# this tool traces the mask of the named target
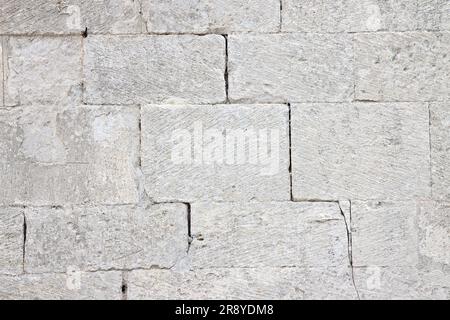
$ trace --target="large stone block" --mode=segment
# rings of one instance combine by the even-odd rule
[[[178,201],[187,202],[199,200],[228,201],[257,199],[258,200],[290,200],[289,169],[288,107],[284,105],[229,105],[197,106],[189,105],[177,106],[171,105],[159,106],[151,105],[143,107],[142,122],[142,166],[145,177],[145,188],[150,197],[157,201]]]
[[[409,32],[407,33],[372,33],[355,35],[355,96],[357,100],[388,101],[438,101],[450,99],[450,54],[450,32],[441,33],[421,32]]]
[[[23,272],[23,254],[24,232],[24,214],[22,209],[16,208],[0,207],[0,274],[18,274]]]
[[[31,2],[26,0],[3,0],[2,3],[0,19],[0,33],[7,34],[79,34],[87,28],[89,33],[138,33],[143,31],[143,23],[139,12],[140,8],[139,1],[128,0],[35,0]]]
[[[240,0],[176,0],[172,1],[160,0],[143,0],[143,16],[147,24],[147,31],[158,33],[219,33],[224,34],[232,32],[275,32],[279,30],[280,18],[280,4],[279,0],[248,0],[244,3]]]
[[[402,267],[441,268],[450,266],[450,254],[448,249],[450,245],[450,204],[428,201],[415,203],[411,201],[403,202],[384,202],[372,201],[368,202],[354,201],[352,204],[353,266]]]
[[[85,94],[85,101],[90,104],[123,104],[146,103],[179,103],[183,102],[200,103],[217,103],[225,101],[225,38],[219,35],[198,36],[186,35],[182,36],[91,36],[87,38],[84,48]]]
[[[421,300],[425,299],[440,300],[448,300],[450,297],[450,273],[437,269],[418,269],[414,267],[364,267],[354,269],[355,283],[361,298],[371,300]]]
[[[312,32],[355,32],[387,30],[392,31],[399,31],[414,30],[418,27],[417,16],[417,5],[416,1],[406,0],[328,0],[321,1],[313,0],[283,0],[283,31]]]
[[[4,90],[4,102],[6,106],[12,106],[34,104],[76,104],[81,102],[82,73],[81,50],[81,37],[41,37],[37,38],[23,37],[6,37],[4,43]]]
[[[139,111],[134,107],[81,106],[65,108],[57,107],[27,106],[23,108],[3,109],[0,113],[0,175],[3,186],[0,191],[0,204],[63,205],[89,202],[109,204],[128,203],[136,203],[138,199],[137,167],[139,147]]]
[[[424,198],[430,196],[429,139],[429,118],[427,105],[419,103],[354,103],[350,104],[300,104],[292,105],[292,152],[293,174],[293,195],[295,199],[401,199]]]
[[[324,34],[288,34],[248,35],[243,34],[229,36],[229,92],[231,101],[254,102],[327,102],[348,101],[353,98],[353,55],[351,35],[343,34],[328,35]]]
[[[307,203],[273,202],[271,203],[218,203],[214,204],[202,203],[195,203],[191,205],[192,232],[193,240],[189,252],[192,268],[237,267],[338,267],[345,267],[349,265],[347,232],[345,220],[337,203]]]
[[[53,272],[64,272],[68,268],[73,268],[81,270],[95,270],[149,268],[156,266],[164,268],[170,268],[186,255],[188,244],[188,228],[187,207],[182,204],[166,204],[143,207],[125,206],[103,207],[49,208],[26,209],[27,226],[27,234],[25,264],[25,270],[30,273]]]
[[[121,272],[112,271],[106,272],[81,272],[73,270],[65,274],[29,274],[17,276],[0,276],[0,300],[101,300],[120,300],[122,296],[121,288],[122,284],[122,277]]]
[[[444,199],[450,201],[450,102],[444,102],[440,103],[430,103],[431,119],[431,155],[432,163],[433,197],[437,199]]]
[[[178,272],[163,270],[135,271],[130,272],[128,279],[128,298],[132,300],[141,299],[229,299],[233,300],[240,299],[357,299],[352,283],[351,272],[348,268],[234,268],[226,269],[206,269],[194,271]]]

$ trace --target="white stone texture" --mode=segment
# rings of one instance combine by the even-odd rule
[[[0,274],[19,274],[23,272],[23,255],[24,233],[24,216],[23,209],[17,208],[0,207]]]

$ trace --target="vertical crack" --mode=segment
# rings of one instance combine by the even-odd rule
[[[6,102],[5,101],[5,96],[6,76],[6,71],[5,67],[6,55],[6,50],[5,37],[0,37],[0,41],[1,51],[2,54],[0,58],[1,58],[2,68],[2,98],[1,96],[2,102],[2,106],[5,106]]]
[[[287,104],[288,108],[288,133],[289,153],[289,169],[290,189],[290,197],[291,201],[294,201],[293,192],[293,187],[292,162],[292,123],[291,108],[291,104],[289,103]]]
[[[229,101],[229,78],[228,55],[228,35],[226,34],[221,35],[224,37],[225,41],[225,65],[224,78],[225,84],[226,102],[228,105]]]
[[[351,270],[351,278],[354,289],[357,296],[358,300],[360,300],[360,295],[356,285],[354,273],[353,259],[352,240],[352,232],[351,228],[352,224],[351,222],[352,210],[352,205],[351,200],[348,200],[348,202],[347,215],[343,209],[340,201],[337,202],[341,213],[344,218],[344,221],[347,232],[348,250],[348,254],[349,262]]]
[[[280,0],[280,14],[279,27],[279,31],[282,32],[283,16],[283,0]]]
[[[432,120],[431,103],[428,102],[428,110],[429,124],[428,122],[429,128],[429,157],[430,185],[430,190],[431,198],[433,198],[433,175],[432,148]]]
[[[122,274],[122,279],[121,290],[122,300],[127,300],[128,298],[128,275],[127,271],[123,271]]]
[[[23,273],[25,273],[25,265],[26,249],[27,231],[27,225],[26,216],[24,212],[23,215],[23,250],[22,265]]]
[[[191,245],[193,240],[191,226],[191,204],[189,203],[185,203],[185,204],[187,208],[187,217],[188,235],[188,242],[187,253],[189,253]]]

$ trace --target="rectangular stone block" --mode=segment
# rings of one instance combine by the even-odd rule
[[[25,37],[6,37],[3,48],[5,74],[4,85],[4,102],[6,106],[11,106],[35,104],[55,104],[73,105],[81,102],[82,73],[81,50],[81,37],[41,37],[37,38]]]
[[[431,158],[432,162],[431,166],[432,170],[432,183],[433,197],[435,198],[450,201],[450,102],[444,102],[440,103],[430,103],[431,121]]]
[[[24,0],[3,0],[2,3],[0,19],[0,34],[78,34],[82,32],[87,28],[89,33],[138,33],[143,31],[143,22],[139,12],[140,8],[139,1],[127,0],[42,0],[35,0],[31,2]]]
[[[292,104],[292,135],[293,195],[295,199],[329,199],[333,200],[346,199],[407,199],[430,197],[429,138],[429,118],[427,105],[419,103],[353,103],[349,104]]]
[[[154,33],[215,33],[226,34],[232,32],[275,32],[279,31],[280,19],[280,4],[279,0],[248,0],[244,3],[239,0],[175,0],[171,1],[161,0],[143,0],[143,17],[147,24],[147,31]]]
[[[361,266],[396,267],[403,266],[414,267],[419,263],[418,246],[419,241],[418,234],[417,206],[415,202],[391,202],[371,201],[367,202],[359,201],[352,201],[352,235],[353,265],[357,267]]]
[[[87,38],[84,47],[85,99],[88,104],[123,104],[146,103],[180,103],[184,102],[199,103],[219,103],[225,101],[225,38],[218,35],[197,36],[186,35],[181,36],[92,36]]]
[[[35,208],[26,210],[27,227],[27,234],[25,264],[25,270],[31,273],[54,272],[65,272],[67,268],[73,268],[84,271],[116,269],[149,268],[156,266],[163,268],[171,268],[181,259],[185,257],[188,245],[187,207],[183,204],[166,204],[143,207],[125,206],[102,207],[50,208]]]
[[[0,276],[0,300],[120,300],[122,296],[121,288],[122,284],[122,277],[121,272],[110,271],[108,272],[81,272],[76,271],[64,274],[28,274],[17,276]]]
[[[257,200],[267,201],[274,200],[290,200],[289,166],[288,107],[284,105],[216,105],[212,106],[186,105],[168,105],[162,106],[150,105],[142,108],[142,166],[145,177],[145,188],[149,196],[158,202],[171,201],[189,202],[200,200],[224,201]]]
[[[23,261],[24,221],[24,214],[22,209],[16,208],[0,207],[0,274],[18,274],[23,272]]]
[[[191,208],[191,224],[193,240],[189,252],[192,268],[237,267],[327,267],[334,266],[345,267],[349,265],[347,228],[344,218],[337,203],[310,203],[273,202],[269,203],[192,203]]]
[[[355,96],[357,100],[386,101],[438,101],[450,99],[450,54],[450,33],[446,32],[439,33],[421,32],[410,32],[406,33],[372,33],[355,35],[355,74],[356,78],[355,87]]]
[[[437,269],[419,269],[412,267],[364,267],[364,268],[354,268],[355,282],[361,298],[367,300],[448,300],[450,297],[450,273]]]
[[[376,31],[407,31],[416,30],[418,27],[417,16],[418,18],[417,2],[409,0],[328,0],[321,1],[312,0],[283,0],[283,31],[306,32],[353,32]]]
[[[27,106],[23,108],[3,109],[0,113],[0,176],[3,186],[0,190],[0,204],[39,205],[63,205],[85,203],[117,204],[126,203],[136,203],[138,199],[138,185],[136,168],[138,163],[139,141],[139,110],[133,107],[84,106],[70,107],[61,107]]]
[[[229,36],[229,96],[232,101],[247,102],[327,102],[348,101],[353,98],[353,55],[351,35],[343,34],[336,35],[316,34],[286,34],[252,35],[241,34]]]
[[[234,268],[226,269],[206,269],[194,271],[180,272],[165,270],[134,271],[130,272],[128,280],[128,296],[129,300],[146,299],[164,300],[169,299],[192,299],[197,300],[224,299],[228,300],[243,299],[259,299],[263,300],[282,299],[357,299],[351,278],[351,271],[347,268]]]

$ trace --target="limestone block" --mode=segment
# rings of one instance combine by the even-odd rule
[[[143,0],[143,16],[147,24],[147,31],[157,33],[217,33],[226,34],[232,32],[275,32],[279,30],[280,18],[280,4],[279,0],[248,0],[244,2],[240,0],[176,0],[172,1],[160,0]]]
[[[231,101],[250,102],[333,102],[348,101],[353,98],[353,53],[351,36],[346,34],[333,35],[321,34],[286,34],[252,35],[241,34],[229,36],[229,93]]]
[[[429,140],[429,118],[427,105],[419,103],[353,103],[351,104],[292,104],[292,151],[293,173],[293,195],[295,199],[329,199],[333,200],[346,199],[407,199],[430,197]]]
[[[5,70],[4,93],[4,102],[6,106],[11,106],[35,104],[55,104],[73,105],[81,102],[81,70],[82,66],[81,59],[81,37],[41,37],[37,38],[23,37],[7,37],[4,42],[4,66]]]
[[[308,203],[272,202],[270,203],[192,203],[191,208],[191,224],[193,240],[189,253],[192,268],[237,267],[344,267],[349,265],[347,231],[345,221],[337,203]]]
[[[445,100],[450,98],[450,49],[450,33],[446,32],[441,33],[421,32],[410,32],[406,33],[372,33],[355,35],[355,96],[357,100],[386,101],[437,101]]]
[[[204,269],[195,271],[179,272],[164,270],[134,271],[130,272],[128,280],[128,298],[132,300],[141,299],[241,299],[346,299],[356,299],[356,294],[352,284],[351,271],[347,268],[234,268],[226,269]]]
[[[87,38],[84,47],[85,99],[88,104],[124,104],[147,103],[180,103],[184,102],[203,103],[217,103],[225,101],[225,38],[219,35],[196,36],[190,35],[180,36],[92,36]]]
[[[23,272],[23,252],[24,230],[23,231],[24,223],[24,215],[22,209],[16,208],[0,207],[0,274],[18,274]]]
[[[0,276],[0,300],[120,300],[122,296],[121,288],[122,284],[122,277],[121,272],[112,271],[106,272],[81,272],[74,270],[67,273],[49,274],[37,274],[33,275],[29,274],[17,276]]]
[[[288,108],[284,105],[218,105],[210,106],[188,105],[167,105],[161,106],[149,105],[142,108],[142,166],[145,177],[145,187],[149,196],[156,201],[176,201],[187,202],[201,200],[224,201],[242,201],[254,199],[265,201],[290,199],[289,174]]]
[[[138,160],[139,140],[139,111],[132,107],[85,106],[63,107],[27,106],[23,108],[4,109],[0,113],[0,175],[3,186],[0,191],[0,204],[63,205],[89,202],[106,204],[133,203],[138,202],[138,185],[136,168]]]
[[[440,103],[430,103],[431,119],[431,157],[432,163],[431,167],[432,171],[433,191],[433,197],[437,199],[450,200],[450,102],[444,102]]]
[[[84,271],[89,270],[125,269],[140,268],[150,268],[154,266],[169,268],[186,255],[188,243],[187,208],[184,204],[166,204],[143,207],[125,206],[101,207],[47,208],[26,209],[27,229],[27,234],[25,264],[25,270],[31,273],[54,272],[65,272],[69,267]]]

